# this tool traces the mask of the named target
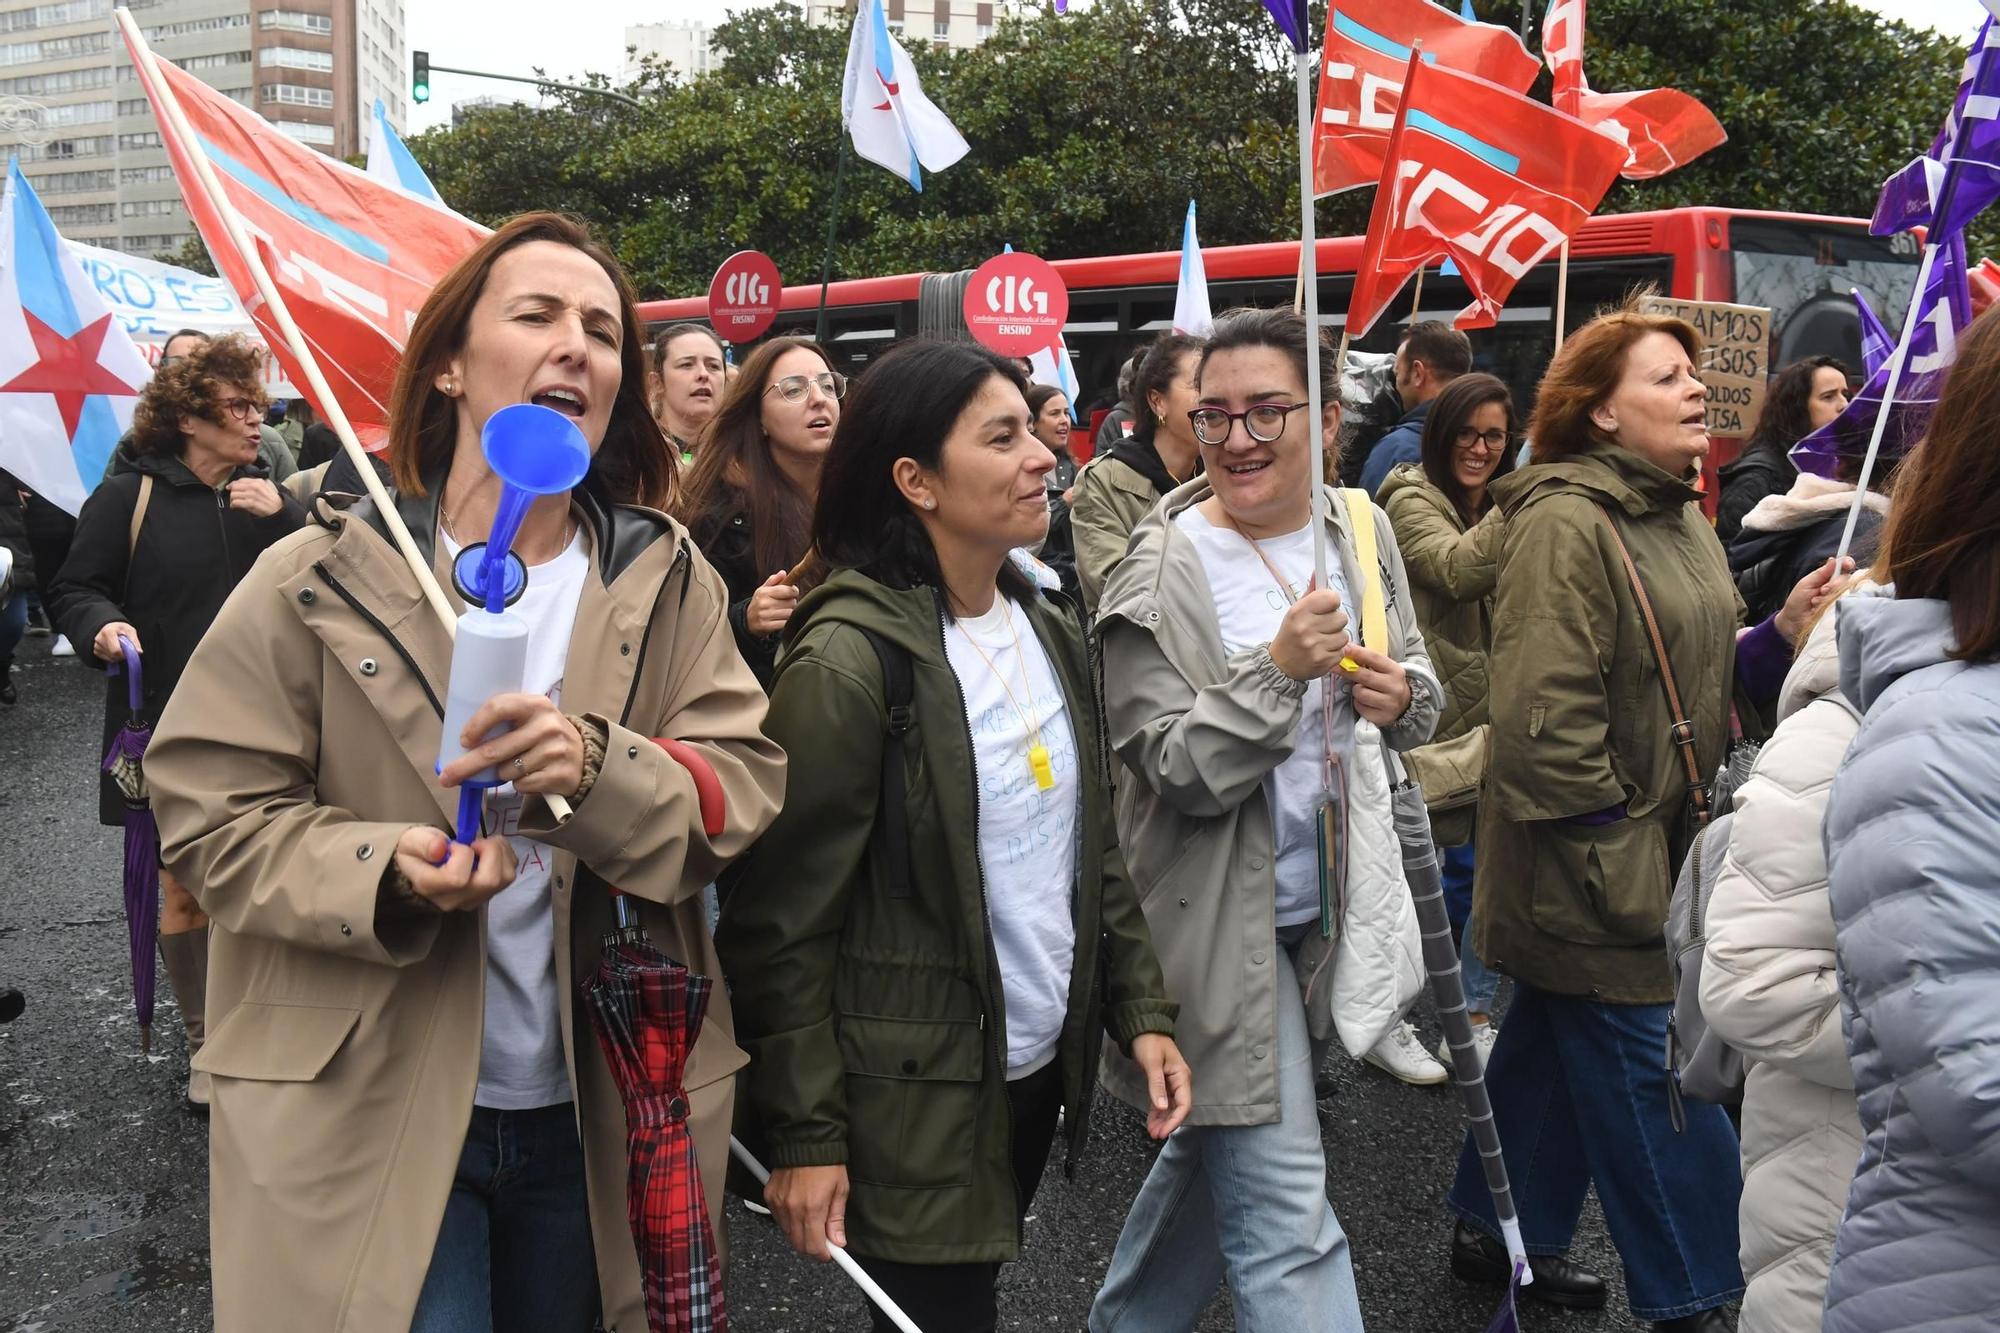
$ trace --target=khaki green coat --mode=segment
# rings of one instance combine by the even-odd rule
[[[1071,520],[1077,571],[1086,611],[1093,617],[1112,569],[1125,557],[1132,532],[1161,498],[1153,483],[1130,464],[1107,455],[1092,460],[1077,476],[1071,510]]]
[[[1543,990],[1614,1003],[1657,1004],[1673,1000],[1662,936],[1675,871],[1693,833],[1686,786],[1649,637],[1599,502],[1611,511],[1649,595],[1696,739],[1700,772],[1714,774],[1726,744],[1740,608],[1720,544],[1700,511],[1693,487],[1609,442],[1597,441],[1566,461],[1530,467],[1494,483],[1493,494],[1505,517],[1491,655],[1491,752],[1478,829],[1479,854],[1474,913],[1476,948],[1496,970]],[[1594,828],[1561,821],[1622,804],[1628,817]]]
[[[1406,464],[1393,470],[1378,492],[1401,549],[1428,655],[1447,694],[1433,745],[1414,751],[1407,760],[1432,802],[1433,837],[1439,846],[1460,846],[1474,834],[1475,803],[1434,808],[1440,792],[1477,787],[1483,775],[1484,744],[1445,745],[1487,725],[1489,690],[1488,660],[1494,595],[1504,523],[1497,505],[1469,529],[1450,500],[1427,476],[1420,465]]]

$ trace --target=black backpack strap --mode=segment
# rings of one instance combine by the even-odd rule
[[[888,725],[882,752],[879,809],[870,840],[870,858],[880,870],[890,898],[911,898],[913,894],[909,847],[903,739],[914,725],[912,666],[907,651],[872,631],[862,628],[881,665]]]

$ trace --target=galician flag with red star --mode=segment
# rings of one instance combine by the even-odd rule
[[[0,195],[0,466],[47,500],[74,514],[100,479],[118,440],[130,426],[139,394],[150,376],[149,367],[62,239],[16,161],[11,160],[4,195]]]

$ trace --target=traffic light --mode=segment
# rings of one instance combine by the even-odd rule
[[[427,51],[412,51],[413,67],[412,100],[417,103],[426,103],[430,96],[430,63]]]

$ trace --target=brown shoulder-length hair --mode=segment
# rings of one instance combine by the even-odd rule
[[[471,314],[498,259],[518,246],[546,240],[581,251],[601,267],[617,291],[622,329],[620,353],[621,377],[605,435],[585,482],[607,501],[663,508],[670,502],[675,474],[674,455],[649,408],[646,390],[645,338],[631,287],[617,259],[593,238],[583,221],[553,212],[531,212],[511,218],[443,278],[427,298],[414,323],[397,374],[391,398],[388,456],[396,489],[408,495],[425,495],[424,476],[448,465],[456,445],[456,402],[436,389],[436,381],[463,346]]]
[[[802,492],[774,460],[761,420],[762,405],[777,361],[791,350],[807,350],[833,369],[830,357],[817,343],[803,338],[775,337],[761,344],[749,355],[696,444],[695,461],[675,506],[675,516],[699,534],[732,507],[742,507],[750,520],[755,568],[760,581],[781,569],[793,569],[811,546],[815,497]]]
[[[1533,463],[1555,462],[1581,452],[1599,435],[1590,414],[1612,395],[1624,372],[1628,353],[1635,344],[1650,334],[1665,333],[1680,343],[1698,368],[1701,363],[1701,340],[1693,326],[1678,318],[1640,312],[1638,303],[1648,292],[1634,293],[1622,306],[1604,311],[1565,339],[1540,383],[1529,427]]]
[[[233,334],[205,340],[194,351],[159,369],[141,393],[134,415],[131,444],[135,453],[180,456],[188,442],[180,426],[183,417],[196,417],[226,426],[231,422],[222,405],[229,397],[247,397],[262,410],[269,403],[262,386],[263,353],[244,336]]]
[[[1972,663],[2000,660],[2000,450],[1994,447],[1993,422],[2000,417],[2000,322],[1991,310],[1974,321],[1960,342],[1942,394],[1925,435],[1896,486],[1883,543],[1890,553],[1884,566],[1899,598],[1935,598],[1950,604],[1955,639],[1952,658]]]

